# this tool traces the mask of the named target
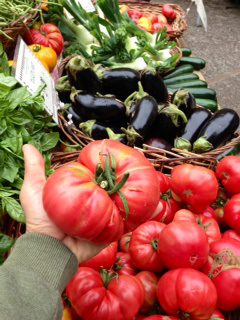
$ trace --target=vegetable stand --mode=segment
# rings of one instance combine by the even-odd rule
[[[58,111],[59,125],[55,125],[44,109],[44,99],[40,90],[34,97],[11,76],[11,66],[4,51],[0,49],[0,79],[2,106],[0,113],[0,158],[5,169],[0,172],[0,198],[2,215],[0,241],[1,263],[7,257],[16,238],[25,232],[24,216],[19,201],[19,191],[22,184],[24,168],[21,148],[24,143],[31,143],[45,155],[48,179],[43,194],[43,201],[46,212],[65,233],[108,246],[91,260],[83,263],[64,293],[64,320],[74,319],[159,320],[165,319],[180,320],[193,318],[197,320],[220,319],[239,319],[240,297],[230,289],[239,284],[239,229],[240,162],[238,156],[230,156],[240,143],[239,117],[233,109],[219,108],[216,92],[210,88],[201,74],[206,62],[200,57],[192,57],[191,50],[182,44],[180,37],[187,27],[184,11],[179,6],[132,1],[105,0],[97,0],[95,4],[96,11],[88,12],[75,0],[44,1],[44,6],[32,1],[24,15],[15,18],[23,23],[15,35],[22,35],[29,48],[47,70],[55,76],[56,87],[61,103]],[[97,286],[103,294],[94,306],[89,304],[98,291]],[[193,278],[198,285],[197,300],[193,296]],[[6,19],[5,31],[18,23]],[[82,289],[86,280],[91,284],[83,295]],[[14,51],[4,43],[10,58]],[[78,217],[76,224],[71,222],[77,213]],[[23,25],[29,29],[23,34]],[[86,206],[82,206],[83,197],[86,201]]]

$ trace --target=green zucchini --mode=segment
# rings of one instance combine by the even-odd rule
[[[201,98],[199,99],[204,99],[217,100],[216,95],[216,91],[214,89],[206,88],[184,88],[187,89],[196,99]],[[171,90],[172,91],[175,89]]]
[[[182,54],[184,57],[187,57],[191,55],[192,54],[192,50],[189,48],[181,48]]]
[[[193,72],[194,70],[193,66],[190,64],[187,64],[179,66],[178,67],[174,69],[174,71],[164,77],[164,81],[166,79],[174,78],[172,77],[180,76],[180,75]]]
[[[165,84],[168,85],[175,84],[188,81],[199,79],[198,75],[197,75],[193,73],[188,73],[190,74],[183,74],[183,75],[168,79],[164,80]]]
[[[200,70],[204,68],[206,64],[206,61],[204,59],[197,57],[182,57],[180,60],[180,65],[190,64],[191,65],[194,67],[194,70]]]
[[[215,112],[218,110],[218,105],[216,100],[206,99],[197,98],[196,101],[197,105],[198,105],[210,110],[210,111]]]
[[[184,89],[187,88],[196,88],[207,87],[207,83],[205,81],[199,80],[193,80],[191,81],[185,81],[180,83],[172,84],[168,85],[169,87],[173,89],[184,88]]]

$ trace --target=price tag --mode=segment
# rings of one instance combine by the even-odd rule
[[[14,58],[14,75],[16,79],[21,85],[26,86],[28,90],[31,94],[35,94],[43,85],[44,87],[42,92],[45,102],[45,108],[47,112],[51,115],[56,123],[58,123],[58,111],[60,104],[57,93],[55,89],[55,85],[54,80],[42,64],[31,51],[22,39],[19,36]]]

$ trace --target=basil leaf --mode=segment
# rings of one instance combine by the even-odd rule
[[[0,90],[3,91],[9,91],[17,84],[17,80],[13,77],[9,76],[5,76],[4,74],[0,73]]]
[[[11,197],[5,197],[3,198],[2,199],[2,205],[11,218],[21,223],[25,223],[25,216],[23,212],[22,208],[18,201]]]
[[[57,132],[50,132],[52,133],[48,133],[44,134],[40,141],[41,147],[42,152],[45,152],[49,150],[54,148],[57,144],[59,140],[59,133]]]
[[[14,239],[2,233],[0,233],[0,253],[5,253],[9,251],[14,244]]]
[[[5,163],[3,168],[0,168],[0,174],[1,178],[2,178],[10,182],[11,183],[13,183],[17,175],[19,168],[17,166],[13,167],[11,166],[13,165]]]

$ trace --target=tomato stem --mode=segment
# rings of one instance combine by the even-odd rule
[[[103,283],[105,288],[107,288],[109,284],[113,279],[118,278],[118,274],[116,273],[109,273],[106,269],[102,269],[100,272],[101,278],[102,276]]]
[[[156,252],[158,249],[158,240],[156,239],[154,239],[151,244],[152,244],[152,246]]]

